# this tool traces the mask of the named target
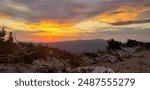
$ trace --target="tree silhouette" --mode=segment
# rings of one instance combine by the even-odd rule
[[[143,43],[135,40],[128,39],[126,45],[128,47],[133,47],[141,45],[143,45]]]
[[[12,44],[13,44],[14,38],[13,37],[13,33],[11,32],[10,31],[9,36],[7,42],[7,43]]]
[[[6,33],[5,28],[3,25],[1,32],[0,30],[0,44],[1,46],[4,42]]]
[[[113,40],[115,39],[111,39],[107,41],[108,45],[107,49],[121,49],[122,43],[118,41]]]

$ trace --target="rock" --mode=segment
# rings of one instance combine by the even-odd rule
[[[105,56],[101,57],[103,61],[105,61],[109,62],[114,63],[118,61],[116,56],[106,54]]]
[[[104,67],[95,67],[95,69],[90,73],[114,73],[114,71],[112,69]]]
[[[144,54],[140,53],[136,53],[136,49],[139,47],[133,48],[129,48],[125,47],[127,48],[123,48],[120,50],[116,50],[116,55],[117,55],[122,58],[132,58],[130,57],[143,58],[144,56]]]
[[[125,47],[127,48],[123,48],[121,49],[125,52],[128,52],[130,54],[134,54],[136,52],[136,48],[129,48]]]
[[[84,64],[90,64],[95,62],[95,61],[86,56],[82,56],[82,60],[86,63]]]
[[[111,55],[110,55],[108,59],[108,61],[112,62],[110,63],[114,63],[118,60],[117,59],[115,56]]]
[[[71,70],[67,71],[70,73],[114,73],[114,71],[112,69],[104,67],[94,67],[88,66],[86,67],[81,67],[75,68]]]
[[[116,49],[115,54],[122,58],[131,58],[133,54],[135,54],[136,49],[135,48],[131,48],[125,47],[125,48],[120,49],[122,50],[117,50]]]

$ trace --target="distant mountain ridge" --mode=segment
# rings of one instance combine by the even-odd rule
[[[93,40],[81,40],[69,41],[59,42],[45,43],[40,43],[43,45],[48,45],[46,46],[57,48],[66,50],[72,52],[77,53],[78,52],[82,52],[95,51],[99,49],[101,50],[105,50],[107,43],[107,41],[105,40],[99,39],[95,39]]]

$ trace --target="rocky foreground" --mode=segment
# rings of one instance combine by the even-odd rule
[[[123,48],[119,50],[110,50],[103,52],[105,51],[98,51],[94,53],[92,52],[78,54],[77,56],[81,58],[79,62],[80,62],[80,65],[78,66],[72,66],[71,60],[59,58],[55,56],[47,56],[47,58],[45,59],[38,59],[29,64],[21,62],[15,62],[17,59],[17,61],[21,61],[21,56],[24,55],[24,50],[19,51],[13,54],[6,57],[0,57],[0,72],[3,73],[133,73],[137,72],[142,73],[146,73],[150,72],[150,50],[142,49],[140,47],[136,47],[134,48]],[[28,53],[28,55],[32,55],[32,53]],[[8,62],[3,62],[6,61]]]

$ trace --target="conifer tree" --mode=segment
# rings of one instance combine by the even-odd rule
[[[3,26],[1,31],[0,32],[0,44],[3,44],[5,39],[6,31],[5,32],[5,27]]]
[[[11,33],[10,31],[9,36],[7,42],[7,43],[12,44],[14,40],[13,35],[12,31]]]

